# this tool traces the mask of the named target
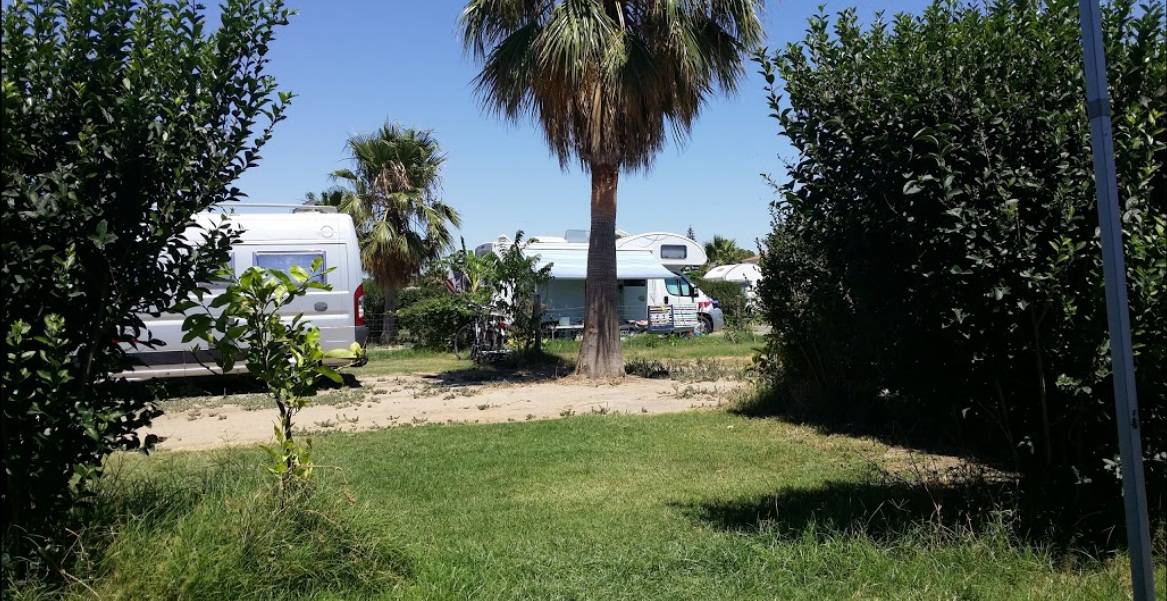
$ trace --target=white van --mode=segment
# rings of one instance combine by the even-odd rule
[[[232,224],[242,229],[241,242],[232,248],[230,264],[237,276],[253,266],[286,270],[296,264],[308,270],[317,258],[323,258],[324,270],[332,270],[319,278],[331,286],[331,290],[312,290],[286,307],[284,311],[289,318],[301,313],[306,321],[320,329],[323,350],[349,349],[354,342],[364,344],[368,333],[362,311],[363,275],[356,232],[351,217],[323,207],[297,207],[288,213],[228,213]],[[182,344],[184,314],[165,313],[157,317],[141,315],[150,337],[166,344],[153,348],[128,344],[125,349],[137,365],[122,376],[136,378],[192,376],[217,373],[212,350],[201,350],[196,358],[194,342]],[[207,213],[196,218],[202,224],[218,223],[218,213]],[[213,282],[209,287],[214,294],[217,285]],[[241,364],[232,371],[245,371]]]

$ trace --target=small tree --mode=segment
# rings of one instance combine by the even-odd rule
[[[480,256],[473,251],[467,249],[463,240],[461,250],[451,254],[445,261],[446,266],[458,280],[463,292],[475,294],[488,289],[497,276],[497,256],[493,253],[487,253]]]
[[[115,375],[130,367],[127,347],[154,344],[139,315],[157,314],[189,295],[226,262],[233,234],[217,224],[195,225],[194,214],[242,196],[232,183],[259,159],[259,151],[282,118],[289,95],[276,95],[276,82],[266,72],[269,45],[290,14],[279,0],[227,0],[220,9],[218,26],[208,27],[200,6],[189,2],[119,0],[16,2],[5,3],[2,19],[3,109],[0,215],[5,352],[0,390],[3,400],[3,523],[25,530],[51,532],[102,469],[103,459],[114,450],[149,446],[136,435],[157,413],[149,387],[131,386]],[[6,530],[5,546],[21,538]]]
[[[321,347],[319,330],[304,320],[301,313],[286,321],[280,312],[293,301],[314,289],[328,290],[332,287],[312,277],[320,272],[322,260],[318,258],[312,265],[312,274],[295,265],[286,273],[276,269],[251,268],[229,283],[224,292],[216,297],[198,313],[188,316],[184,322],[184,342],[203,340],[216,352],[216,362],[223,372],[231,372],[238,363],[243,363],[250,374],[258,378],[276,403],[280,416],[275,428],[275,446],[267,448],[274,460],[270,470],[279,476],[284,487],[311,474],[310,444],[300,445],[293,439],[293,416],[308,404],[308,398],[315,393],[316,383],[321,376],[339,383],[342,379],[335,370],[322,364],[325,356],[346,356],[355,358],[361,347],[356,344],[346,353],[325,353]],[[178,307],[185,310],[199,305],[190,301]]]
[[[510,316],[510,337],[526,351],[538,345],[542,313],[539,296],[539,288],[550,279],[551,263],[538,267],[539,260],[537,256],[529,256],[524,252],[531,242],[523,240],[524,233],[518,230],[512,243],[504,249],[495,265],[492,286],[495,310]]]
[[[302,204],[308,206],[334,207],[339,209],[348,192],[344,188],[337,186],[332,186],[323,190],[318,194],[314,192],[307,192],[302,200]]]

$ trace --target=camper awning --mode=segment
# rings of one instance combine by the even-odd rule
[[[552,263],[551,274],[554,279],[577,280],[586,279],[587,249],[529,249],[525,251],[528,256],[538,256],[540,267],[548,263]],[[640,250],[617,250],[617,279],[650,279],[675,277],[651,252]]]

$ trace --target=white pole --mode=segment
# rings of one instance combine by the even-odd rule
[[[1140,431],[1128,308],[1120,212],[1115,171],[1113,139],[1104,48],[1098,0],[1079,0],[1088,116],[1090,125],[1100,230],[1111,353],[1127,536],[1135,601],[1154,601],[1153,570],[1140,437]]]

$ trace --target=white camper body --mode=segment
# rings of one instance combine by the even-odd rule
[[[616,240],[616,249],[621,250],[644,250],[653,254],[663,266],[678,274],[683,268],[703,266],[707,261],[707,257],[702,246],[697,242],[679,234],[664,232],[648,232],[650,233],[620,235]]]
[[[706,322],[699,315],[696,290],[687,279],[664,266],[651,250],[639,248],[623,249],[617,248],[617,268],[619,315],[622,329],[637,330],[693,332],[706,330]],[[588,247],[586,243],[569,241],[569,237],[536,236],[523,251],[530,257],[538,257],[539,266],[551,264],[551,278],[540,290],[545,325],[553,332],[569,332],[582,330],[585,311],[585,286]],[[479,245],[476,249],[477,254],[500,253],[512,242],[505,236],[500,236],[496,241]]]
[[[708,280],[717,280],[736,283],[740,286],[746,299],[751,302],[755,301],[757,296],[757,288],[762,279],[762,273],[759,265],[752,263],[735,264],[719,266],[708,271],[703,277]]]
[[[237,275],[254,266],[286,270],[296,264],[309,271],[316,258],[323,258],[323,268],[333,270],[320,277],[332,290],[312,290],[283,309],[287,320],[301,313],[305,321],[320,329],[323,350],[349,349],[354,342],[364,343],[368,333],[363,320],[361,305],[363,275],[355,229],[351,217],[333,212],[307,209],[289,213],[228,213],[231,224],[242,229],[242,241],[232,248],[230,266]],[[150,337],[165,344],[151,348],[139,344],[126,346],[127,351],[139,364],[124,376],[135,378],[192,376],[218,373],[211,349],[200,348],[196,357],[195,343],[182,344],[182,325],[186,314],[165,313],[156,317],[146,314],[141,315]],[[219,221],[219,213],[206,213],[196,219],[204,227]],[[222,283],[210,283],[211,295],[222,288]],[[246,371],[242,364],[232,371]]]

